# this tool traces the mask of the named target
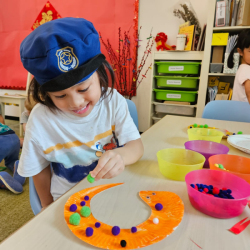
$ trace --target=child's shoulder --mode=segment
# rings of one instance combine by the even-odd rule
[[[238,71],[244,72],[247,71],[249,72],[250,70],[250,65],[246,64],[241,64],[239,67]]]
[[[111,104],[116,106],[119,105],[125,101],[125,98],[115,89],[113,89],[113,93],[112,94],[110,93],[111,89],[110,87],[107,92],[107,94],[108,96],[104,99],[107,104],[109,103],[109,105]]]

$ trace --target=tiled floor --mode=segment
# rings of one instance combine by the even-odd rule
[[[13,120],[11,120],[5,119],[5,124],[11,128],[13,130],[14,130],[17,135],[20,136],[19,129],[19,125],[20,127],[19,121]]]

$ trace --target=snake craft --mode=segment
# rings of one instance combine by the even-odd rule
[[[95,218],[92,213],[87,217],[81,217],[79,225],[73,225],[69,223],[70,216],[75,213],[79,213],[82,207],[81,203],[83,200],[86,206],[90,207],[90,201],[95,195],[107,189],[123,184],[124,183],[117,183],[115,184],[109,184],[88,188],[72,195],[67,201],[64,208],[64,217],[69,228],[73,233],[76,236],[87,243],[100,248],[109,249],[134,249],[148,246],[160,241],[172,233],[180,223],[184,214],[184,206],[182,201],[179,196],[174,193],[165,191],[140,191],[139,194],[140,198],[151,208],[151,215],[146,221],[136,226],[137,230],[125,229],[120,229],[120,233],[115,236],[112,233],[112,226],[101,222],[96,219]],[[90,227],[93,229],[93,235],[89,237],[86,234],[86,229]],[[155,207],[156,203],[161,203],[163,207],[159,212]],[[77,207],[76,211],[72,212],[70,210],[70,206],[74,203]],[[101,226],[98,228],[95,227],[96,222],[100,222]],[[83,199],[87,196],[90,199]]]

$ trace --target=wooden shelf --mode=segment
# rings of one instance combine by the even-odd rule
[[[203,60],[204,52],[205,51],[155,51],[154,54],[154,59],[157,60],[166,60],[167,57],[167,60],[181,60],[185,61],[185,60],[189,61],[196,60]]]
[[[235,74],[223,73],[210,73],[207,75],[214,76],[235,76]]]
[[[193,107],[191,108],[197,107],[197,104],[193,105],[186,105],[178,104],[164,103],[159,102],[155,101],[153,101],[152,104],[158,105],[156,104],[168,105],[173,106],[188,107]]]
[[[250,26],[227,26],[225,27],[215,27],[214,26],[213,31],[230,31],[228,32],[233,31],[240,31],[246,29],[250,29]]]

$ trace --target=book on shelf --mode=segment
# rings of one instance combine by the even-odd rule
[[[200,34],[199,39],[196,50],[199,51],[200,51],[200,46],[202,38],[203,39],[205,27],[207,25],[204,25],[202,29]]]
[[[206,33],[206,29],[207,25],[205,25],[204,30],[204,35],[202,39],[200,47],[200,51],[204,51],[205,43]]]
[[[232,14],[231,26],[235,26],[236,25],[238,10],[240,0],[234,0]]]
[[[184,27],[180,29],[180,34],[185,34],[187,38],[185,49],[186,50],[190,51],[191,49],[192,51],[193,40],[194,34],[194,30],[195,26],[193,25],[185,27]]]
[[[231,87],[229,90],[229,95],[228,100],[231,100],[232,99],[233,89]]]
[[[196,27],[197,27],[195,24],[194,28],[193,37],[191,50],[194,51],[195,50],[196,38]]]
[[[239,3],[237,16],[236,25],[239,26],[246,26],[250,25],[250,0],[241,0]]]
[[[222,27],[226,25],[226,14],[227,4],[226,2],[228,1],[224,0],[226,1],[218,1],[216,2],[216,6],[215,23],[215,27]]]
[[[190,26],[191,22],[190,24],[190,21],[184,23],[180,25],[179,26],[179,32],[177,33],[180,33],[180,29],[186,27]]]

